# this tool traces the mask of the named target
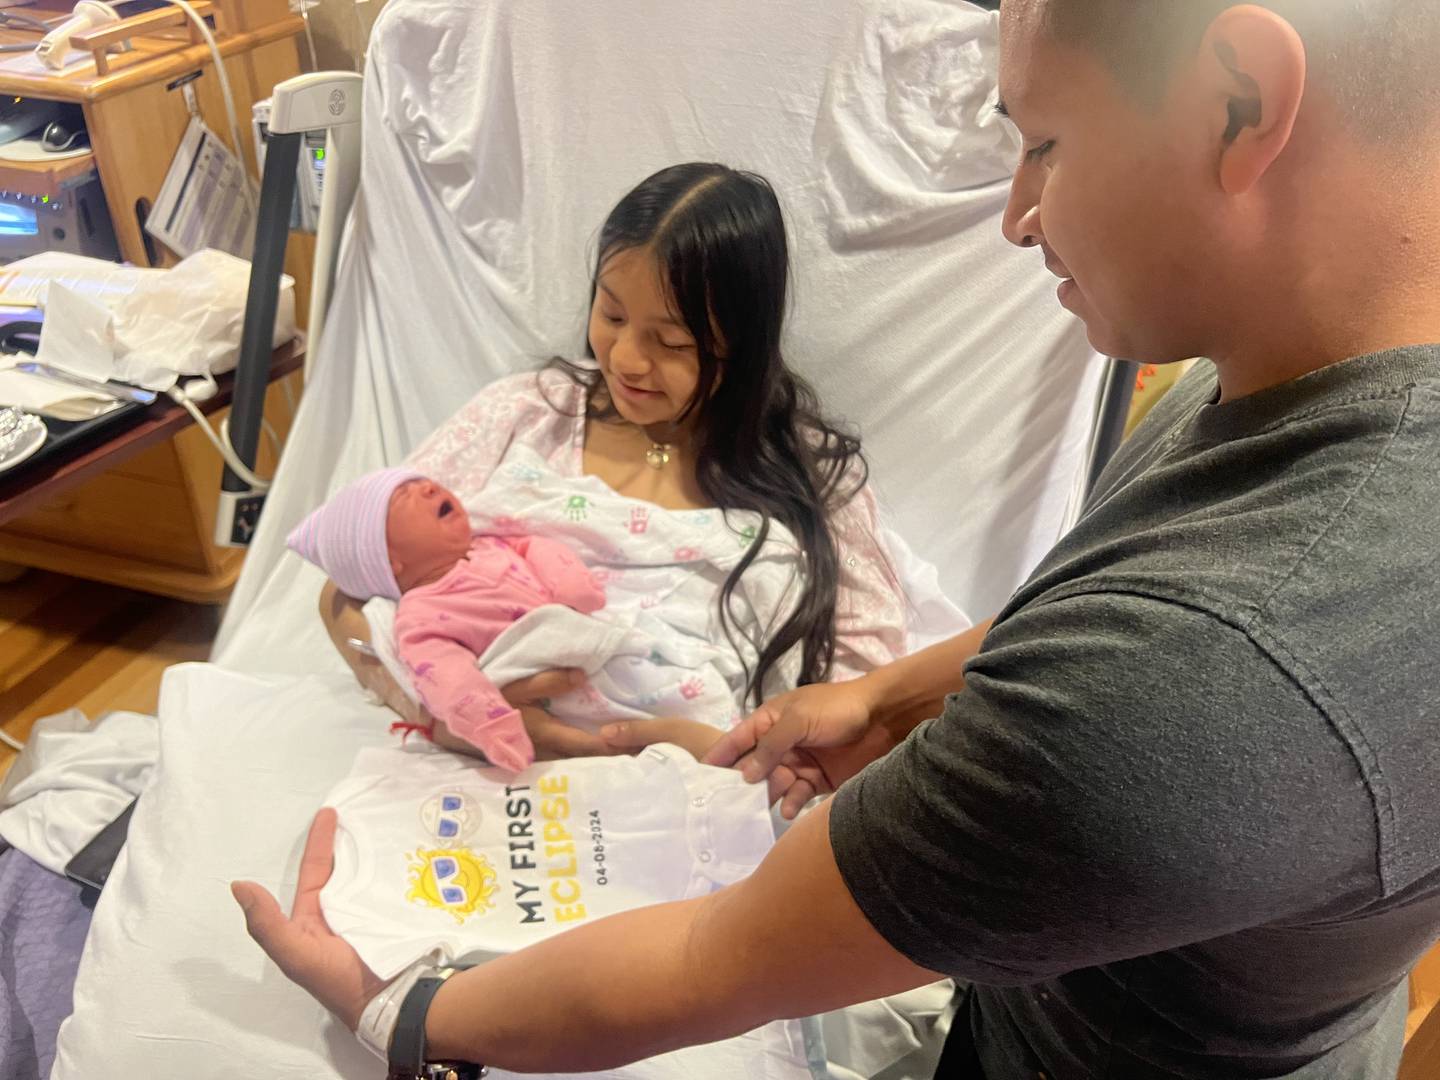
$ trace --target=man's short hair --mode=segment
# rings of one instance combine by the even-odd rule
[[[1313,85],[1322,86],[1356,125],[1389,135],[1440,119],[1440,0],[1253,0],[1290,21],[1306,43]],[[1043,24],[1055,40],[1093,50],[1129,89],[1152,101],[1160,98],[1177,61],[1193,52],[1214,18],[1238,0],[1023,0],[1044,5]]]

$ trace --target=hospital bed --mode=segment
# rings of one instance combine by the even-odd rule
[[[789,214],[796,289],[786,351],[833,413],[859,426],[915,610],[914,641],[950,628],[942,593],[977,617],[995,610],[1075,516],[1092,461],[1106,368],[1053,296],[1054,283],[1034,253],[1011,249],[998,230],[1017,142],[995,113],[996,15],[959,0],[734,0],[704,5],[446,0],[391,0],[377,23],[364,81],[359,182],[344,228],[303,404],[218,642],[213,664],[168,678],[150,762],[133,773],[141,798],[126,847],[96,908],[53,1075],[373,1076],[375,1064],[250,945],[224,886],[229,877],[254,876],[286,897],[293,887],[303,824],[359,748],[383,740],[381,725],[329,645],[315,613],[319,574],[283,552],[283,538],[303,513],[360,472],[396,461],[487,381],[581,347],[593,235],[607,210],[635,181],[676,160],[719,159],[772,179]],[[879,1070],[889,1049],[862,1045],[850,1060],[859,1073]],[[1111,419],[1127,379],[1112,378]]]

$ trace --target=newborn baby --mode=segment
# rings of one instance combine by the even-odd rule
[[[398,601],[395,623],[396,649],[427,709],[456,736],[479,748],[494,765],[517,772],[533,763],[534,751],[521,717],[477,666],[477,658],[512,624],[534,608],[559,603],[587,615],[604,607],[605,594],[573,551],[561,542],[543,537],[502,537],[472,534],[467,514],[456,495],[409,469],[389,469],[367,475],[342,490],[299,525],[286,541],[291,549],[326,572],[341,592],[360,602],[378,596]]]

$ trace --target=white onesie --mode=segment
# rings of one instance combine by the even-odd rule
[[[602,757],[540,763],[516,775],[478,765],[473,760],[413,744],[405,748],[361,751],[351,775],[325,801],[339,813],[334,871],[320,898],[326,920],[380,977],[389,978],[426,953],[445,961],[477,961],[513,951],[602,917],[637,907],[707,894],[752,873],[775,841],[764,785],[748,785],[736,771],[702,766],[680,748],[659,744],[634,757]]]

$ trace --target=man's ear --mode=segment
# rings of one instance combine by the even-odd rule
[[[1242,195],[1252,190],[1289,144],[1306,90],[1307,56],[1303,40],[1292,25],[1276,13],[1252,4],[1228,8],[1209,26],[1199,54],[1201,75],[1209,84],[1207,97],[1218,104],[1213,119],[1219,183],[1228,195]]]

